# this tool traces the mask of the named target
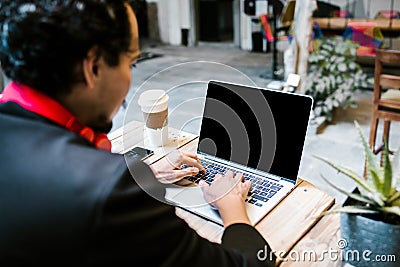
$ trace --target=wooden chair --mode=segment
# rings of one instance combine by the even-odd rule
[[[370,132],[369,144],[376,154],[382,151],[384,142],[386,142],[389,146],[389,134],[391,121],[400,121],[400,76],[382,73],[384,63],[386,68],[395,65],[400,66],[400,51],[394,50],[381,50],[376,50],[374,84],[374,90],[373,111]],[[376,139],[378,124],[380,119],[382,119],[384,123],[382,142],[377,148],[376,146]],[[389,89],[385,91],[382,89]]]

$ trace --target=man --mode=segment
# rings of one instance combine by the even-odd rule
[[[131,7],[122,0],[13,0],[0,2],[0,21],[1,25],[0,60],[5,73],[13,82],[6,87],[0,100],[0,169],[0,266],[61,266],[101,265],[112,266],[264,266],[273,264],[257,260],[257,251],[265,249],[266,241],[249,223],[243,202],[251,184],[240,182],[241,176],[230,173],[216,177],[217,181],[227,181],[235,186],[223,197],[218,199],[218,184],[203,185],[205,196],[220,212],[226,227],[221,245],[212,243],[200,237],[174,214],[174,208],[159,202],[147,194],[136,184],[129,171],[123,156],[109,153],[110,144],[104,133],[110,130],[113,118],[128,92],[131,76],[131,67],[139,56],[137,22]],[[156,178],[172,182],[204,170],[194,154],[176,152],[174,158],[161,161],[150,168],[140,161],[129,163],[133,175],[149,180]],[[177,168],[183,164],[194,166],[183,170]]]

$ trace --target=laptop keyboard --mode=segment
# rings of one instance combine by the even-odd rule
[[[248,196],[245,201],[250,204],[261,207],[283,187],[282,185],[274,181],[264,178],[258,177],[250,173],[243,173],[244,179],[251,181],[252,185],[249,191]],[[192,182],[197,183],[201,180],[203,180],[208,183],[211,183],[214,179],[215,175],[219,173],[223,174],[227,171],[230,170],[235,173],[237,172],[229,168],[229,167],[213,162],[205,160],[200,160],[201,163],[206,170],[205,174],[200,172],[197,175],[185,178]],[[181,168],[185,168],[189,166],[186,165],[182,165]]]

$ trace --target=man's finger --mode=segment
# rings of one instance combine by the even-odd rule
[[[204,196],[208,203],[207,197],[208,193],[207,191],[209,190],[210,186],[208,183],[203,180],[200,180],[199,183],[199,185],[202,191]]]
[[[166,177],[162,179],[170,181],[172,183],[178,182],[180,180],[184,178],[189,176],[193,176],[199,173],[199,169],[198,169],[195,167],[190,167],[185,169],[179,170],[174,170],[168,173],[170,174],[164,176],[166,176]]]
[[[209,184],[203,180],[200,180],[199,183],[199,185],[203,191],[204,193],[204,189],[210,186],[209,185]]]
[[[225,176],[226,177],[228,177],[233,178],[234,176],[234,175],[233,171],[230,170],[226,171]]]
[[[246,197],[248,193],[249,192],[252,185],[253,184],[249,181],[246,181],[240,185],[243,187],[243,196]]]
[[[223,175],[219,173],[214,176],[214,180],[221,179],[219,178],[223,177]]]
[[[199,171],[197,168],[193,167],[190,167],[185,169],[179,170],[174,170],[170,171],[167,175],[164,175],[164,177],[160,177],[161,180],[166,180],[170,182],[170,183],[179,181],[180,180],[184,178],[184,177],[193,176],[199,173]]]
[[[188,156],[183,156],[181,160],[182,162],[180,163],[195,167],[202,171],[205,171],[205,169],[202,165],[198,160],[197,158],[193,158]]]
[[[199,173],[199,169],[196,167],[190,167],[180,170],[178,170],[174,171],[177,177],[181,177],[182,178],[188,176],[193,176]]]
[[[244,177],[242,173],[237,173],[234,178],[236,180],[243,182],[244,181]]]
[[[197,154],[185,151],[181,151],[181,154],[197,160],[198,159]]]

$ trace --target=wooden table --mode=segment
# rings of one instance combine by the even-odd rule
[[[300,178],[293,191],[285,198],[264,218],[256,226],[259,232],[263,235],[279,258],[277,265],[284,266],[340,266],[340,251],[338,247],[339,235],[339,215],[331,215],[320,218],[321,213],[329,209],[334,203],[334,198],[306,181]],[[146,146],[146,138],[143,138],[143,123],[137,122],[132,122],[108,135],[113,145],[113,153],[123,153],[133,146]],[[223,227],[192,214],[177,207],[176,214],[183,219],[200,235],[214,242],[220,242],[223,231]],[[170,129],[169,136],[171,141],[165,147],[156,149],[154,155],[146,160],[146,163],[151,164],[161,158],[167,153],[176,148],[188,151],[195,151],[197,143],[197,136]]]

